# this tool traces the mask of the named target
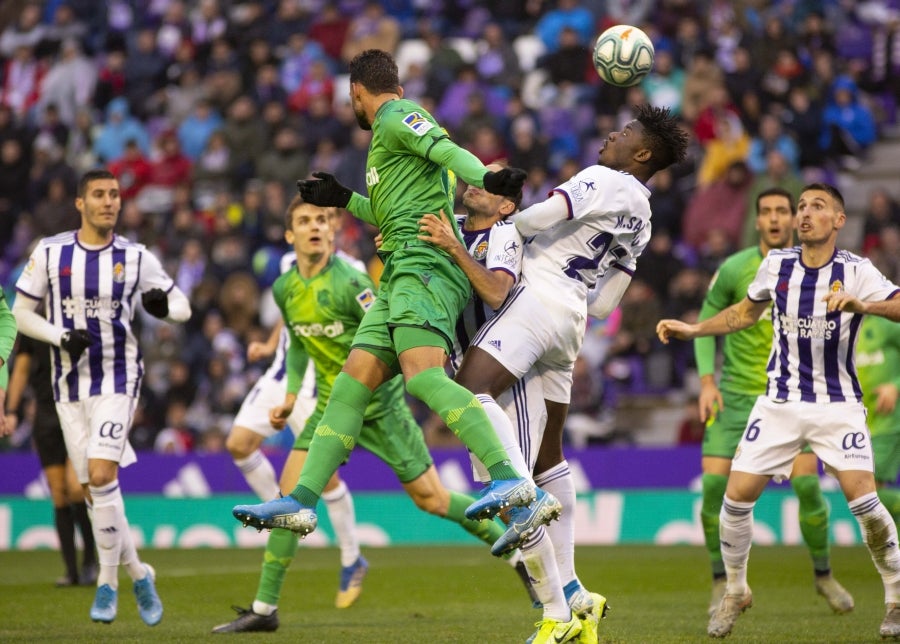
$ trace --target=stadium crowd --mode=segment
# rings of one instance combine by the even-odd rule
[[[35,238],[78,227],[74,200],[76,176],[104,164],[118,177],[125,198],[118,233],[151,246],[191,301],[194,314],[186,325],[176,327],[141,318],[148,375],[130,440],[137,449],[218,451],[244,396],[267,365],[246,363],[247,343],[265,339],[278,314],[268,293],[285,249],[283,215],[298,180],[315,171],[333,172],[342,183],[364,194],[368,133],[358,128],[347,98],[346,62],[362,50],[375,47],[395,54],[406,95],[427,107],[460,143],[486,164],[501,159],[529,171],[522,207],[542,200],[550,189],[595,160],[602,139],[631,118],[631,107],[644,102],[673,109],[694,137],[689,161],[653,179],[653,236],[620,308],[606,322],[591,321],[576,377],[571,414],[598,420],[623,392],[663,391],[683,387],[694,358],[689,344],[662,345],[654,335],[658,318],[689,318],[699,311],[710,277],[728,254],[755,243],[752,212],[756,194],[777,185],[797,194],[804,182],[858,169],[884,125],[896,123],[900,86],[900,1],[824,1],[618,0],[387,1],[339,0],[109,0],[103,13],[90,0],[9,0],[0,7],[0,279],[9,296]],[[656,52],[654,70],[635,88],[603,85],[591,65],[591,43],[605,27],[620,23],[638,25],[652,37]],[[885,191],[872,194],[860,246],[894,282],[900,281],[900,207]],[[366,262],[377,280],[380,262],[374,255],[374,230],[345,213],[338,241],[341,250]],[[8,449],[29,449],[28,422],[4,445]]]

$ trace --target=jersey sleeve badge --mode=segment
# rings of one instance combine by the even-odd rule
[[[403,118],[403,123],[418,136],[422,136],[433,128],[434,124],[428,120],[419,112],[412,112]]]
[[[367,288],[359,293],[356,297],[357,302],[364,311],[368,311],[375,302],[375,296],[371,288]]]

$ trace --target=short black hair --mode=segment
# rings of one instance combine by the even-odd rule
[[[389,93],[399,93],[400,86],[398,68],[392,55],[385,51],[377,49],[368,49],[356,55],[349,63],[350,82],[362,84],[368,92],[374,95]]]
[[[111,179],[115,180],[116,178],[111,171],[104,168],[98,168],[86,171],[79,180],[77,188],[77,196],[83,198],[87,191],[87,186],[92,182],[98,180]]]
[[[654,173],[684,159],[686,155],[689,138],[687,132],[679,126],[676,117],[672,115],[670,109],[665,107],[657,107],[647,104],[641,104],[636,111],[636,119],[644,127],[644,136],[652,155],[650,162],[651,169]]]
[[[756,206],[756,213],[759,214],[761,201],[764,198],[770,196],[780,196],[785,197],[788,201],[790,210],[792,214],[796,214],[796,205],[792,195],[787,189],[776,186],[764,190],[757,195],[755,204]]]
[[[825,192],[831,196],[836,203],[839,210],[843,212],[845,209],[845,204],[843,196],[839,190],[833,185],[821,182],[816,182],[805,185],[802,189],[800,193],[814,190]]]

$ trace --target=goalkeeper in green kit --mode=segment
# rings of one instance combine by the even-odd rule
[[[724,340],[722,372],[720,386],[715,383],[715,337],[695,338],[694,347],[701,388],[698,404],[700,419],[707,423],[702,446],[702,494],[701,521],[713,575],[713,589],[709,609],[710,616],[716,609],[725,593],[725,569],[720,550],[719,519],[732,459],[745,429],[756,398],[765,393],[767,380],[766,365],[769,359],[773,334],[771,321],[766,313],[758,323],[744,330],[727,335]],[[793,238],[795,206],[790,193],[780,188],[771,188],[760,193],[756,202],[756,227],[760,237],[760,246],[744,249],[726,259],[713,278],[699,316],[702,321],[744,299],[762,261],[771,249],[789,247]],[[790,481],[799,501],[799,516],[801,532],[813,559],[816,589],[836,613],[846,613],[854,608],[853,598],[833,577],[830,570],[828,524],[828,509],[819,485],[817,456],[807,447],[795,459]]]
[[[864,316],[860,330],[856,353],[856,363],[857,373],[863,393],[863,403],[867,411],[867,423],[871,438],[878,496],[893,517],[895,524],[900,520],[900,492],[895,485],[900,471],[900,395],[900,324],[878,316]]]
[[[327,407],[310,445],[310,456],[291,495],[262,504],[236,506],[232,512],[238,520],[258,528],[286,528],[304,536],[316,528],[315,506],[327,482],[358,441],[365,410],[376,388],[402,372],[407,390],[434,411],[486,467],[492,479],[478,500],[464,511],[468,519],[489,519],[505,508],[530,504],[537,492],[527,473],[516,471],[483,408],[473,394],[449,378],[443,368],[455,334],[455,324],[470,295],[470,284],[464,273],[446,254],[418,238],[419,221],[424,213],[452,212],[454,186],[449,173],[497,195],[514,196],[521,190],[526,174],[510,167],[491,173],[471,154],[453,143],[431,115],[416,103],[403,99],[396,64],[389,53],[379,50],[365,50],[350,62],[350,97],[359,126],[373,131],[365,172],[369,198],[354,193],[326,173],[315,173],[319,180],[301,181],[297,185],[305,202],[319,206],[345,208],[360,219],[379,228],[383,239],[379,254],[385,263],[377,300],[362,319],[343,370],[336,378]]]

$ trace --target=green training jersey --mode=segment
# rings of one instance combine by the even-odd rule
[[[724,336],[722,374],[719,387],[722,391],[752,395],[765,394],[767,382],[767,365],[771,347],[773,331],[770,306],[757,323],[749,328]],[[748,287],[754,278],[763,258],[758,247],[751,247],[735,253],[725,260],[713,277],[701,310],[700,320],[706,319],[746,298]],[[693,340],[698,371],[701,376],[714,373],[716,337],[704,337]]]
[[[889,414],[880,414],[876,412],[875,404],[877,399],[875,388],[882,384],[891,382],[900,388],[900,325],[882,317],[867,314],[863,319],[856,349],[856,366],[859,382],[863,392],[863,403],[867,410],[869,431],[873,436],[900,433],[900,404]]]
[[[308,359],[314,362],[317,393],[317,408],[324,408],[331,393],[334,380],[341,371],[348,356],[355,333],[363,316],[375,301],[373,282],[370,277],[336,256],[332,256],[325,268],[311,279],[305,279],[295,267],[281,275],[273,285],[273,296],[281,312],[291,340],[287,358],[288,376],[288,391],[295,393],[299,390]],[[378,388],[366,411],[366,419],[384,416],[385,410],[404,401],[402,379],[394,378]]]
[[[413,101],[400,99],[384,102],[377,111],[372,124],[373,137],[369,149],[366,168],[366,182],[369,198],[354,193],[348,205],[348,210],[359,218],[378,227],[383,237],[381,252],[389,252],[402,248],[407,244],[421,245],[418,223],[424,213],[438,214],[443,209],[458,236],[453,210],[455,187],[454,175],[481,188],[486,169],[475,156],[452,143],[445,132],[428,112]]]

